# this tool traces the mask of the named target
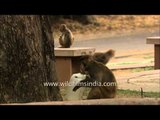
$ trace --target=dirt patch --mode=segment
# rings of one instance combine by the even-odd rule
[[[117,73],[116,79],[117,77],[118,87],[119,89],[128,90],[133,90],[140,91],[142,87],[144,93],[145,92],[160,92],[160,70],[148,70],[150,71],[134,72],[133,72],[129,74],[118,75]]]
[[[60,34],[58,29],[60,24],[65,23],[71,30],[76,37],[77,40],[79,40],[84,37],[93,38],[98,37],[99,39],[100,35],[102,38],[104,34],[108,36],[112,36],[118,34],[126,33],[128,34],[138,30],[138,29],[142,29],[142,30],[147,28],[149,30],[151,31],[153,30],[149,29],[148,28],[158,27],[159,25],[159,21],[160,15],[94,15],[95,18],[97,22],[97,24],[92,24],[84,25],[76,21],[75,21],[68,19],[62,20],[54,24],[54,32],[53,34],[55,39],[57,39]]]
[[[76,23],[72,21],[64,21],[64,22],[73,32],[77,41],[96,39],[110,37],[116,37],[128,35],[140,33],[145,34],[147,30],[150,34],[151,33],[155,30],[159,30],[159,21],[160,16],[156,15],[128,15],[130,16],[120,15],[116,16],[116,15],[107,16],[103,15],[96,15],[97,23],[98,21],[99,25],[83,25],[77,22]],[[115,58],[111,59],[111,61],[106,65],[109,66],[115,66],[119,65],[121,66],[126,65],[130,65],[134,64],[137,65],[154,63],[154,49],[152,50],[148,49],[142,50],[134,50],[130,49],[126,51],[122,51],[121,54],[116,54]],[[133,90],[140,91],[141,87],[143,88],[144,92],[147,91],[152,91],[152,90],[157,92],[159,87],[157,86],[158,84],[157,83],[159,79],[158,74],[157,76],[151,75],[147,75],[149,76],[140,76],[137,80],[137,78],[132,79],[129,85],[126,80],[126,79],[119,81],[120,87],[122,89],[129,89]],[[120,77],[131,76],[132,73],[145,71],[145,69],[140,69],[142,70],[135,69],[135,71],[131,70],[132,69],[129,69],[125,70],[119,70],[113,71],[116,77],[118,78]],[[140,96],[119,94],[117,97],[119,98],[124,97],[128,97],[126,98],[133,97],[138,97]],[[59,35],[58,30],[56,34],[56,32],[54,33],[55,39],[56,41]],[[65,89],[61,89],[62,95],[65,94]]]

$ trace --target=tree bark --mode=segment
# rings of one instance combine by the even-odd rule
[[[45,87],[43,82],[56,82],[57,78],[55,69],[54,46],[54,40],[52,34],[53,31],[50,16],[19,16],[13,15],[9,16],[3,15],[5,16],[0,16],[0,103],[23,102],[51,101],[55,101],[62,100],[59,90],[59,86]]]

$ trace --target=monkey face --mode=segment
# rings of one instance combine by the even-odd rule
[[[89,75],[88,68],[87,64],[82,62],[80,66],[80,73],[82,74]]]
[[[65,24],[61,24],[60,28],[60,32],[64,32],[66,29],[67,28]]]
[[[80,60],[82,64],[89,64],[87,63],[91,61],[92,60],[93,60],[92,56],[89,55],[85,55],[81,57]]]
[[[88,72],[86,72],[84,64],[81,64],[80,67],[80,73],[82,74],[86,74]]]
[[[80,66],[80,70],[81,74],[86,74],[87,76],[88,72],[87,67],[88,63],[92,60],[92,57],[88,55],[84,55],[86,56],[82,56],[80,59],[81,63]]]

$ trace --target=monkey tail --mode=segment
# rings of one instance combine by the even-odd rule
[[[115,50],[111,49],[109,50],[106,52],[105,51],[105,56],[108,56],[106,57],[111,58],[115,56]]]

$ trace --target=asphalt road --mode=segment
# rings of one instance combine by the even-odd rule
[[[72,47],[92,47],[96,48],[96,51],[104,51],[109,49],[113,49],[116,50],[116,53],[119,54],[126,52],[127,53],[135,51],[139,52],[140,51],[149,51],[153,52],[154,48],[152,44],[146,44],[146,38],[149,37],[158,36],[159,34],[159,30],[157,29],[154,30],[150,31],[145,31],[132,33],[124,35],[118,34],[114,36],[110,37],[105,36],[107,37],[92,39],[87,39],[83,38],[83,40],[74,41],[74,43]],[[55,46],[57,44],[56,42]]]

